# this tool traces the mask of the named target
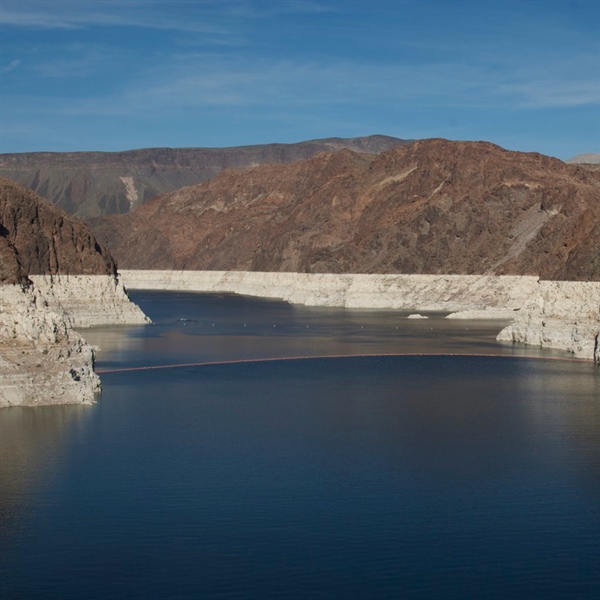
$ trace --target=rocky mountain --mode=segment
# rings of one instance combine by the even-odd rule
[[[210,181],[170,193],[145,204],[130,214],[91,220],[92,229],[108,245],[121,268],[275,271],[327,273],[388,273],[531,274],[547,279],[600,280],[600,174],[540,154],[511,152],[486,142],[456,142],[434,139],[418,141],[377,155],[342,150],[286,165],[264,165],[243,171],[227,170]]]
[[[123,322],[142,323],[148,321],[139,308],[130,302],[117,276],[115,263],[107,249],[96,240],[87,226],[22,186],[0,178],[0,406],[93,402],[100,389],[100,382],[93,370],[94,351],[72,327]]]
[[[272,144],[225,148],[156,148],[117,152],[89,152],[59,153],[43,152],[0,155],[0,175],[24,185],[68,212],[82,218],[111,214],[127,213],[160,194],[208,180],[226,168],[244,168],[267,163],[289,163],[308,158],[318,153],[348,148],[360,152],[377,153],[408,142],[404,140],[380,135],[354,138],[330,138],[290,144]]]
[[[108,250],[97,241],[86,225],[38,196],[31,191],[11,181],[0,178],[0,283],[15,283],[30,275],[58,274],[71,275],[89,275],[93,274],[116,275],[116,266]]]

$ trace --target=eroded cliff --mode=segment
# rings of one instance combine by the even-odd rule
[[[600,363],[599,337],[600,333],[600,282],[593,282],[540,281],[532,295],[523,307],[515,316],[513,324],[502,330],[498,336],[498,340],[506,342],[515,342],[542,347],[565,350],[580,358],[592,359]]]
[[[32,286],[24,287],[18,284],[0,285],[0,407],[20,405],[31,406],[53,404],[91,403],[100,389],[100,380],[93,370],[93,350],[78,333],[72,330],[61,315],[47,309],[44,298]]]
[[[87,227],[26,189],[12,182],[0,179],[0,406],[92,402],[100,387],[99,379],[93,372],[93,350],[73,328],[109,323],[139,323],[148,321],[141,310],[130,302],[117,276],[115,263],[106,248],[99,244]]]

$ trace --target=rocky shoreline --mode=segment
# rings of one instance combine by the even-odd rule
[[[391,309],[409,313],[434,311],[448,313],[448,318],[513,319],[512,324],[502,329],[497,338],[502,343],[520,343],[566,351],[578,358],[600,362],[600,282],[575,282],[541,281],[536,277],[503,276],[318,274],[226,271],[123,271],[120,277],[109,275],[32,275],[29,284],[16,283],[0,285],[0,407],[57,404],[92,403],[100,390],[100,380],[94,372],[94,351],[75,329],[107,324],[142,324],[150,321],[129,299],[124,288],[208,292],[225,292],[279,299],[304,305]]]
[[[567,351],[579,358],[593,360],[600,364],[599,334],[600,328],[600,282],[542,281],[533,276],[419,275],[317,274],[269,272],[219,271],[172,271],[122,270],[121,275],[126,288],[207,292],[226,292],[280,299],[293,303],[320,306],[342,306],[356,308],[386,308],[405,311],[433,311],[450,313],[449,318],[492,319],[514,319],[512,324],[501,331],[497,337],[500,342],[518,343]]]
[[[593,360],[600,365],[600,282],[539,281],[536,292],[516,315],[513,324],[502,330],[497,339],[503,342],[523,343],[544,348],[555,348],[572,353],[575,357]]]
[[[71,327],[84,328],[110,324],[142,324],[150,322],[148,318],[128,297],[120,277],[100,275],[30,275],[29,278],[44,299],[48,309],[62,315]]]
[[[6,284],[0,286],[0,407],[58,404],[92,403],[100,390],[100,380],[94,372],[94,353],[92,347],[72,327],[87,327],[104,324],[147,323],[148,319],[139,308],[129,300],[121,282],[113,275],[40,275],[30,277],[32,284]]]

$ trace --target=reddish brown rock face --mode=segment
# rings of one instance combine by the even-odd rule
[[[25,188],[5,179],[0,179],[0,283],[24,283],[28,274],[116,274],[116,267],[114,261],[105,247],[98,243],[87,226]]]
[[[295,164],[262,166],[243,171],[225,171],[212,180],[165,195],[146,204],[133,213],[92,221],[97,235],[107,243],[122,268],[157,269],[184,269],[375,273],[535,274],[547,279],[600,280],[600,174],[541,155],[511,152],[485,142],[453,142],[435,139],[415,142],[375,156],[347,151],[320,155]]]
[[[294,144],[271,144],[225,148],[152,148],[122,152],[26,153],[0,155],[0,175],[26,186],[71,214],[83,219],[109,214],[127,213],[160,194],[206,181],[227,168],[245,168],[260,164],[290,163],[308,158],[320,152],[329,152],[347,148],[360,152],[377,153],[409,142],[400,139],[378,135],[356,138],[331,138],[301,142]]]

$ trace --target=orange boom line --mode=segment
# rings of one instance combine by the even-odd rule
[[[195,367],[205,367],[261,363],[290,361],[350,358],[367,358],[404,357],[483,357],[537,360],[547,360],[567,362],[594,362],[590,359],[583,359],[563,357],[525,356],[518,356],[502,354],[480,354],[458,353],[388,353],[386,354],[362,354],[340,355],[294,356],[287,357],[239,359],[223,361],[208,361],[202,362],[131,367],[102,370],[95,370],[98,375],[106,374],[168,369]]]

